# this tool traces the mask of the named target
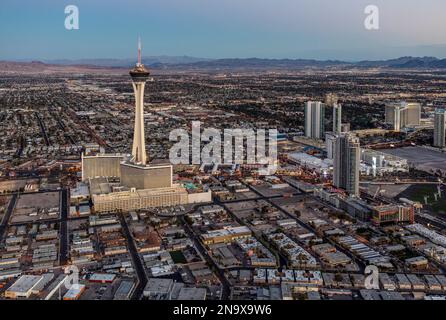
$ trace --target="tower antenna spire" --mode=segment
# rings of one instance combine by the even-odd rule
[[[138,39],[138,65],[141,65],[141,40],[139,36]]]

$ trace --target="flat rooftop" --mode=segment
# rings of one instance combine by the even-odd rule
[[[149,278],[144,290],[146,292],[152,294],[168,294],[170,291],[174,283],[173,279],[153,278]]]
[[[184,287],[180,290],[179,295],[177,300],[205,300],[206,296],[206,289],[204,288],[188,288]]]
[[[413,146],[415,147],[408,147],[389,149],[380,150],[381,152],[404,158],[414,165],[421,165],[424,167],[429,167],[446,171],[446,153],[436,151],[421,147]]]
[[[7,291],[20,293],[24,294],[26,293],[37,285],[43,278],[42,276],[26,275],[22,275]]]

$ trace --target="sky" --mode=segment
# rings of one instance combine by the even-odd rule
[[[370,59],[386,59],[404,56],[434,56],[446,59],[446,1],[442,0],[118,0],[0,0],[0,60],[46,60],[55,59],[130,58],[136,55],[137,37],[141,37],[143,44],[143,56],[155,56],[160,55],[179,56],[183,55],[206,58],[295,58],[336,59],[350,61]],[[65,9],[66,5],[76,5],[79,9],[79,30],[69,30],[65,28]],[[367,30],[363,24],[367,16],[364,11],[368,5],[376,5],[379,10],[379,30]]]

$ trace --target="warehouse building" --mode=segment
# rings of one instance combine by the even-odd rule
[[[201,236],[204,244],[209,244],[226,243],[231,242],[237,239],[250,237],[251,233],[250,229],[244,226],[240,226],[238,227],[229,227],[225,229],[213,230],[209,231]]]
[[[120,284],[114,295],[113,301],[114,300],[130,300],[131,296],[132,293],[135,287],[135,282],[132,280],[122,280]]]
[[[43,276],[27,275],[23,275],[9,288],[5,292],[5,297],[13,299],[22,298],[29,298],[33,294],[38,294],[35,289],[38,285],[43,279]]]
[[[86,286],[81,284],[73,284],[63,297],[63,300],[78,300],[86,288]]]

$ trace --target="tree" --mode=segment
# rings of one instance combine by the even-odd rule
[[[300,218],[301,214],[302,213],[298,210],[295,210],[294,213],[297,218]]]
[[[342,275],[338,273],[336,273],[334,277],[334,280],[337,282],[341,282],[343,279]]]

